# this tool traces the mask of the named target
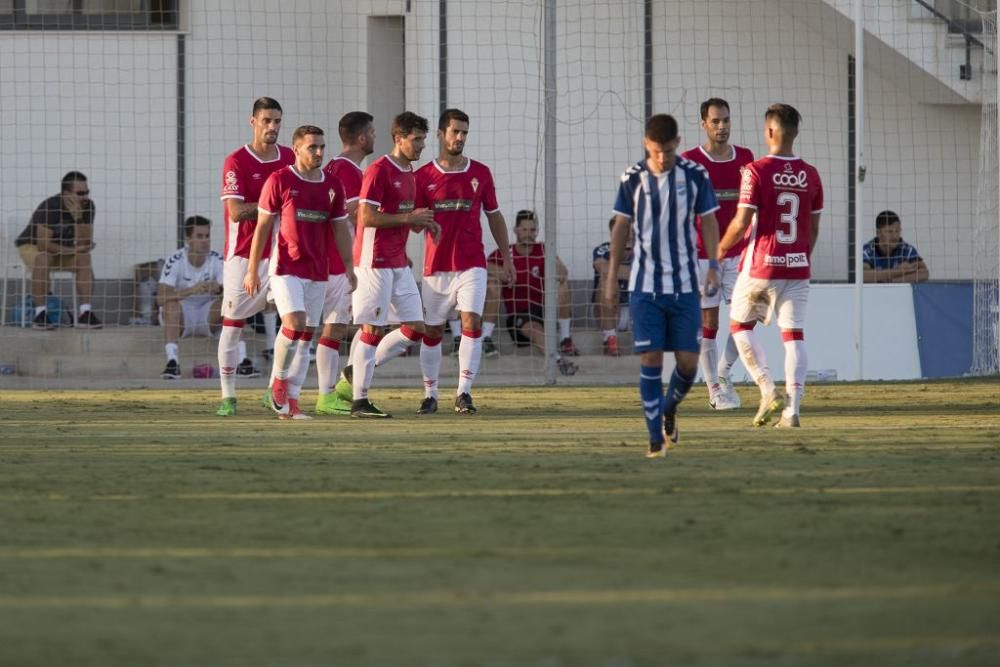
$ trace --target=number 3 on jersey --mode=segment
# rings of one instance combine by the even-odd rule
[[[787,205],[788,209],[780,213],[779,224],[776,228],[775,238],[778,243],[785,244],[794,244],[797,238],[798,226],[798,216],[800,204],[800,200],[798,194],[791,192],[782,192],[776,197],[776,202],[779,207],[783,207]],[[787,225],[787,231],[782,229],[780,225]]]

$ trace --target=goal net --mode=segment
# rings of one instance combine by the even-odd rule
[[[0,124],[9,140],[0,183],[0,259],[4,267],[1,366],[21,383],[58,387],[79,383],[157,384],[170,352],[155,298],[163,261],[185,243],[181,223],[194,214],[212,220],[212,248],[222,252],[222,160],[252,138],[248,118],[255,97],[277,98],[285,113],[279,142],[287,144],[298,125],[315,124],[326,130],[328,159],[339,152],[338,119],[349,110],[369,111],[375,117],[376,149],[366,163],[391,150],[390,122],[403,109],[428,117],[432,131],[418,166],[439,152],[433,131],[442,108],[459,107],[472,117],[466,154],[491,167],[512,242],[517,211],[535,211],[539,243],[549,238],[567,272],[565,283],[546,275],[546,298],[558,301],[555,341],[570,338],[575,349],[543,349],[512,338],[504,302],[485,318],[495,325],[478,380],[484,383],[632,383],[637,372],[627,317],[596,299],[595,274],[622,170],[643,158],[643,123],[649,113],[670,113],[679,121],[682,151],[707,142],[698,107],[711,96],[727,100],[733,121],[730,141],[764,155],[763,112],[773,101],[793,104],[804,116],[796,151],[820,170],[825,193],[822,229],[812,260],[814,291],[816,369],[833,368],[851,356],[849,313],[856,247],[875,237],[875,214],[888,208],[900,214],[903,238],[919,250],[934,281],[975,282],[975,370],[997,372],[996,48],[969,47],[958,26],[995,46],[995,14],[978,26],[955,13],[970,3],[866,0],[864,62],[855,60],[853,0],[648,0],[571,2],[567,0],[293,0],[277,3],[260,0],[0,0]],[[40,274],[47,282],[54,332],[31,329],[40,302],[30,298],[38,271],[16,242],[43,201],[59,195],[64,174],[82,172],[94,207],[91,282],[54,264]],[[184,383],[193,378],[194,367],[217,367],[214,339],[186,336],[175,342]],[[247,354],[264,377],[240,382],[241,392],[264,388],[271,344],[262,318],[246,327]],[[420,384],[419,359],[414,355],[379,367],[374,384]],[[870,377],[889,377],[877,361],[897,345],[871,326],[864,342]],[[858,210],[853,120],[860,112],[865,120],[866,181]],[[866,307],[891,319],[910,294],[900,292],[896,303],[883,293],[866,297]],[[85,299],[104,329],[68,327]],[[458,359],[447,355],[440,375],[445,388],[457,381]],[[408,248],[417,275],[422,270],[422,237],[412,234]],[[778,334],[766,334],[774,368],[780,366]],[[718,352],[725,348],[727,307],[721,306]],[[859,67],[865,73],[864,109],[856,106]],[[484,219],[481,227],[487,254],[496,247]],[[609,334],[615,334],[621,356],[609,355]],[[901,372],[919,378],[920,366],[909,362]],[[554,42],[546,42],[546,21],[552,21]]]

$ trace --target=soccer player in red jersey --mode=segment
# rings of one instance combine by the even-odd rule
[[[351,403],[337,396],[333,389],[337,379],[340,356],[340,345],[352,320],[351,294],[347,284],[343,266],[338,254],[332,252],[329,256],[330,262],[330,275],[327,286],[323,311],[323,328],[316,350],[316,365],[319,390],[316,407],[316,414],[350,414]],[[332,159],[324,168],[327,173],[336,176],[344,186],[346,210],[351,222],[352,238],[357,219],[357,210],[363,175],[361,161],[374,151],[375,133],[372,115],[362,111],[353,111],[344,115],[339,121],[338,130],[342,145],[341,153]]]
[[[222,402],[216,413],[220,416],[234,416],[236,412],[235,376],[256,377],[257,371],[246,355],[245,344],[239,338],[246,319],[265,309],[267,288],[267,260],[260,265],[260,277],[263,287],[257,295],[248,295],[243,287],[257,216],[259,196],[264,183],[273,172],[293,163],[295,159],[291,149],[277,144],[282,117],[282,108],[274,98],[262,97],[254,102],[249,123],[253,130],[253,141],[228,155],[223,164],[221,198],[224,204],[225,239],[222,311],[223,324],[218,347]],[[269,239],[263,250],[265,258],[269,249]]]
[[[244,287],[251,297],[261,291],[261,280],[258,272],[264,248],[272,232],[272,221],[277,217],[278,227],[271,249],[269,269],[271,289],[283,326],[275,341],[274,362],[276,368],[271,386],[271,407],[283,417],[293,419],[309,419],[299,408],[298,398],[309,365],[308,351],[312,330],[318,326],[329,276],[329,254],[338,252],[350,290],[356,285],[351,254],[351,239],[343,186],[338,179],[322,170],[325,139],[323,129],[307,125],[297,128],[293,136],[294,165],[273,173],[267,180],[261,193],[257,225],[253,238]],[[336,249],[329,246],[331,224]]]
[[[700,164],[707,170],[720,208],[715,213],[721,239],[736,211],[741,175],[745,165],[753,161],[753,153],[747,148],[730,144],[731,120],[728,102],[720,98],[711,98],[700,104],[701,124],[706,136],[705,143],[681,154],[681,157]],[[721,288],[712,295],[701,294],[702,332],[700,363],[703,377],[709,390],[709,404],[719,410],[740,408],[740,400],[729,378],[732,366],[739,357],[732,335],[728,338],[721,363],[718,357],[716,338],[719,326],[719,307],[723,298],[730,305],[738,271],[738,262],[746,241],[741,240],[728,250],[718,267]],[[707,257],[701,232],[701,220],[699,216],[696,220],[698,257],[702,275],[706,273],[709,263],[716,259]]]
[[[737,244],[749,227],[748,241],[742,257],[731,310],[731,330],[744,364],[761,391],[761,403],[753,421],[753,426],[763,426],[780,411],[776,427],[799,427],[799,406],[804,392],[807,363],[803,332],[808,301],[811,255],[817,239],[823,203],[823,189],[817,169],[795,155],[793,148],[801,119],[799,112],[788,104],[773,104],[766,110],[764,130],[769,155],[750,163],[744,170],[737,212],[719,245],[718,260],[724,258],[730,248]],[[786,396],[776,389],[763,352],[754,337],[753,329],[757,320],[768,324],[775,312],[785,350],[785,376]]]
[[[457,413],[474,414],[477,410],[471,398],[472,386],[478,370],[482,352],[482,317],[487,285],[486,258],[482,239],[481,212],[485,212],[493,238],[499,248],[503,248],[499,268],[505,283],[511,280],[512,265],[505,220],[498,205],[492,173],[487,166],[462,155],[469,131],[469,116],[459,109],[447,109],[440,115],[437,133],[440,148],[438,157],[416,172],[416,207],[431,209],[440,228],[440,236],[426,236],[422,296],[426,326],[419,357],[426,394],[417,414],[435,413],[438,406],[438,383],[442,356],[441,342],[449,311],[458,310],[462,323],[462,335],[459,350],[459,379],[454,408]]]
[[[419,293],[405,251],[409,231],[426,231],[437,238],[440,231],[432,210],[415,207],[416,188],[412,165],[420,156],[425,144],[428,128],[427,119],[411,112],[404,112],[394,117],[391,129],[394,146],[391,152],[372,163],[364,173],[359,200],[357,232],[354,242],[354,263],[359,282],[352,299],[354,322],[363,328],[351,352],[351,364],[346,367],[336,390],[342,399],[345,385],[350,388],[352,403],[351,416],[359,418],[383,418],[391,416],[373,405],[367,396],[376,365],[401,354],[413,343],[422,339],[424,334],[423,311]],[[402,326],[388,335],[383,334],[390,310]]]

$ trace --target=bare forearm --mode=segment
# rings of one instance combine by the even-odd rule
[[[353,267],[352,241],[351,232],[348,226],[350,221],[342,221],[340,222],[334,222],[334,238],[337,250],[345,267]]]
[[[234,199],[227,199],[227,207],[230,220],[240,222],[238,221],[256,220],[258,212],[258,206],[256,202],[245,202]]]
[[[382,212],[370,206],[364,206],[359,208],[359,217],[364,227],[373,228],[389,228],[406,226],[411,224],[409,212],[405,213],[398,213],[390,214]]]

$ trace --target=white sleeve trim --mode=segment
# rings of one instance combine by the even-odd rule
[[[620,215],[631,220],[633,217],[631,214],[614,209],[613,208],[612,213],[616,215]]]
[[[220,196],[221,201],[222,200],[233,199],[241,200],[241,201],[245,200],[245,197],[241,195],[224,195]]]
[[[269,215],[273,216],[278,215],[276,214],[278,213],[269,211],[262,207],[258,206],[258,211],[262,212]]]
[[[737,207],[738,208],[749,208],[755,210],[759,209],[758,208],[757,206],[752,204],[746,203],[739,203]]]
[[[381,202],[375,201],[376,200],[364,199],[363,199],[358,200],[362,203],[368,204],[373,206],[377,208],[381,206]]]
[[[819,208],[821,209],[816,209],[811,211],[811,214],[820,213],[825,209]]]
[[[484,208],[484,212],[487,214],[490,214],[498,212],[502,209],[498,206],[496,209],[490,210],[485,210]]]

